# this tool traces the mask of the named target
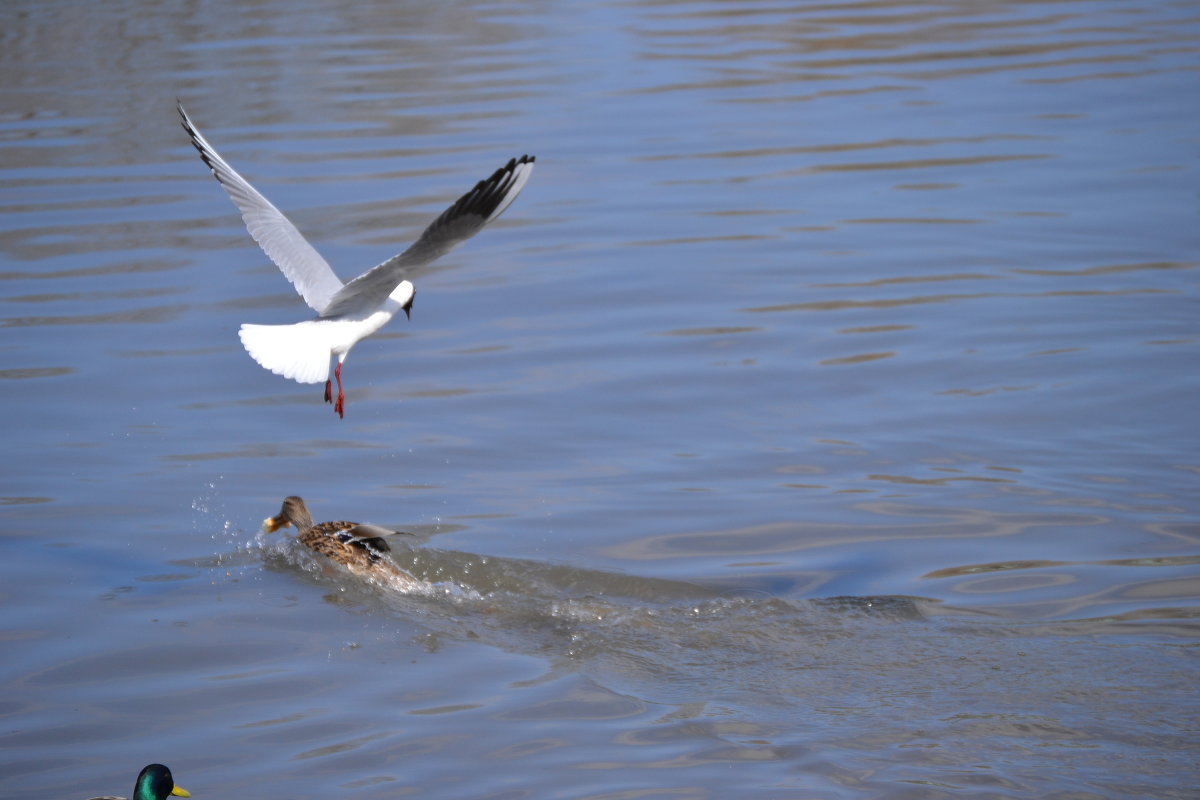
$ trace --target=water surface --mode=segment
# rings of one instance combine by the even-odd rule
[[[630,2],[568,6],[540,3],[17,3],[0,9],[0,401],[9,453],[0,500],[4,586],[0,797],[126,793],[142,764],[164,761],[194,796],[524,798],[1189,797],[1196,782],[1198,547],[1197,87],[1200,8],[1195,2],[827,3]],[[238,324],[299,321],[309,312],[254,243],[177,125],[176,96],[223,155],[293,219],[345,279],[400,251],[453,199],[513,155],[537,153],[534,178],[499,223],[419,276],[415,309],[354,350],[346,365],[347,417],[339,421],[314,388],[267,374],[240,350]],[[303,494],[318,519],[357,518],[417,533],[394,557],[431,587],[406,596],[334,570],[258,524],[289,494]]]

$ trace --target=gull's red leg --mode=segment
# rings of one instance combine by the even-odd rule
[[[344,395],[342,383],[340,375],[342,365],[340,360],[335,370],[335,376],[337,381],[338,389],[337,399],[335,405],[335,412],[339,414],[339,417],[344,418]]]
[[[324,402],[329,403],[333,402],[332,401],[331,386],[331,381],[327,379],[325,386]]]

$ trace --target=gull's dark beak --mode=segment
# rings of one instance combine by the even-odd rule
[[[416,289],[407,281],[404,283],[408,283],[411,289],[411,294],[407,302],[403,307],[403,309],[406,315],[406,319],[411,320],[411,310],[415,301]]]

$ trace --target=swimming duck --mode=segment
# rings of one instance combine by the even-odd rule
[[[404,533],[375,526],[346,521],[332,521],[315,524],[302,498],[298,496],[290,496],[284,499],[279,515],[265,519],[261,527],[268,534],[291,524],[298,530],[298,540],[307,547],[346,567],[355,574],[383,579],[393,583],[400,583],[402,588],[413,588],[420,585],[416,578],[398,567],[385,555],[391,549],[384,537]]]
[[[169,796],[190,797],[190,793],[174,783],[172,774],[168,768],[161,764],[150,764],[142,769],[137,779],[132,796],[132,800],[166,800]],[[127,800],[124,798],[113,796],[102,796],[91,800]]]

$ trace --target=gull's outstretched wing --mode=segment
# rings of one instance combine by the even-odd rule
[[[248,232],[272,261],[276,264],[309,306],[319,313],[327,307],[331,298],[343,288],[343,284],[327,263],[285,216],[232,168],[216,151],[199,132],[179,102],[177,106],[185,130],[203,160],[240,210]]]
[[[347,283],[320,313],[321,318],[351,315],[378,308],[399,284],[410,269],[431,262],[474,235],[488,223],[500,215],[514,200],[531,175],[535,160],[534,156],[524,155],[510,161],[461,197],[438,217],[408,249]]]

